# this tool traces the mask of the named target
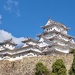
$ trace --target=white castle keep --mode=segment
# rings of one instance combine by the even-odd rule
[[[14,43],[12,39],[4,40],[4,42],[1,42],[0,45],[0,57],[1,61],[3,59],[10,59],[8,60],[13,59],[17,59],[25,57],[29,57],[43,55],[51,55],[64,54],[68,54],[70,51],[70,49],[74,49],[75,47],[74,37],[71,36],[67,34],[67,31],[71,28],[69,28],[62,24],[58,22],[52,21],[54,20],[49,19],[45,26],[42,26],[40,27],[44,29],[43,33],[36,35],[40,38],[39,39],[38,41],[29,37],[28,37],[24,40],[22,41],[23,45],[23,46],[19,48],[15,48],[16,45],[18,45]]]

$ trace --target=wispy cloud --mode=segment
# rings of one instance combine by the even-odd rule
[[[2,24],[2,15],[0,15],[0,24]]]
[[[22,37],[18,37],[20,38],[15,37],[10,33],[6,31],[2,30],[0,30],[0,42],[1,42],[8,39],[12,38],[15,43],[19,45],[23,43],[20,42],[22,41],[26,38]]]
[[[21,16],[20,11],[21,10],[17,10],[16,14],[19,18]]]
[[[21,16],[20,12],[19,7],[18,7],[20,2],[16,0],[6,0],[4,4],[4,9],[12,14],[16,15],[17,16]]]

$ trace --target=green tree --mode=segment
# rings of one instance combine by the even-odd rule
[[[50,75],[57,75],[54,73],[50,73]]]
[[[49,71],[46,66],[43,65],[43,63],[39,62],[36,64],[36,70],[35,75],[49,75]]]
[[[52,71],[51,75],[66,75],[66,68],[62,59],[60,59],[56,60],[56,61],[52,66]]]
[[[75,53],[75,49],[71,49],[70,52],[72,54],[74,54]]]
[[[71,67],[69,71],[69,75],[75,75],[75,51],[73,54],[74,59],[73,57],[73,62]]]

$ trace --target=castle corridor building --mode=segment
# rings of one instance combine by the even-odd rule
[[[75,46],[74,37],[73,37],[69,35],[68,35],[67,31],[71,29],[62,24],[58,22],[52,21],[54,20],[49,19],[45,26],[41,26],[41,29],[42,27],[44,31],[40,34],[36,35],[39,37],[39,40],[31,39],[33,38],[28,37],[24,40],[22,42],[23,44],[24,45],[18,48],[16,48],[14,47],[18,44],[15,44],[15,40],[13,43],[13,39],[9,39],[5,40],[4,41],[0,43],[0,57],[1,61],[3,59],[17,59],[25,57],[29,57],[41,55],[52,55],[63,54],[67,54],[71,51],[70,50],[75,48]]]

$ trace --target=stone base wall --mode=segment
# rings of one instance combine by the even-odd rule
[[[73,59],[73,55],[71,54],[63,54],[61,55],[54,56],[50,55],[44,56],[30,57],[27,57],[20,60],[13,61],[1,60],[0,61],[0,75],[34,75],[35,70],[35,66],[37,62],[42,62],[46,67],[47,65],[47,67],[51,72],[51,67],[54,62],[58,59],[63,59],[63,60],[65,64],[67,69],[67,74],[69,69],[70,69]]]

